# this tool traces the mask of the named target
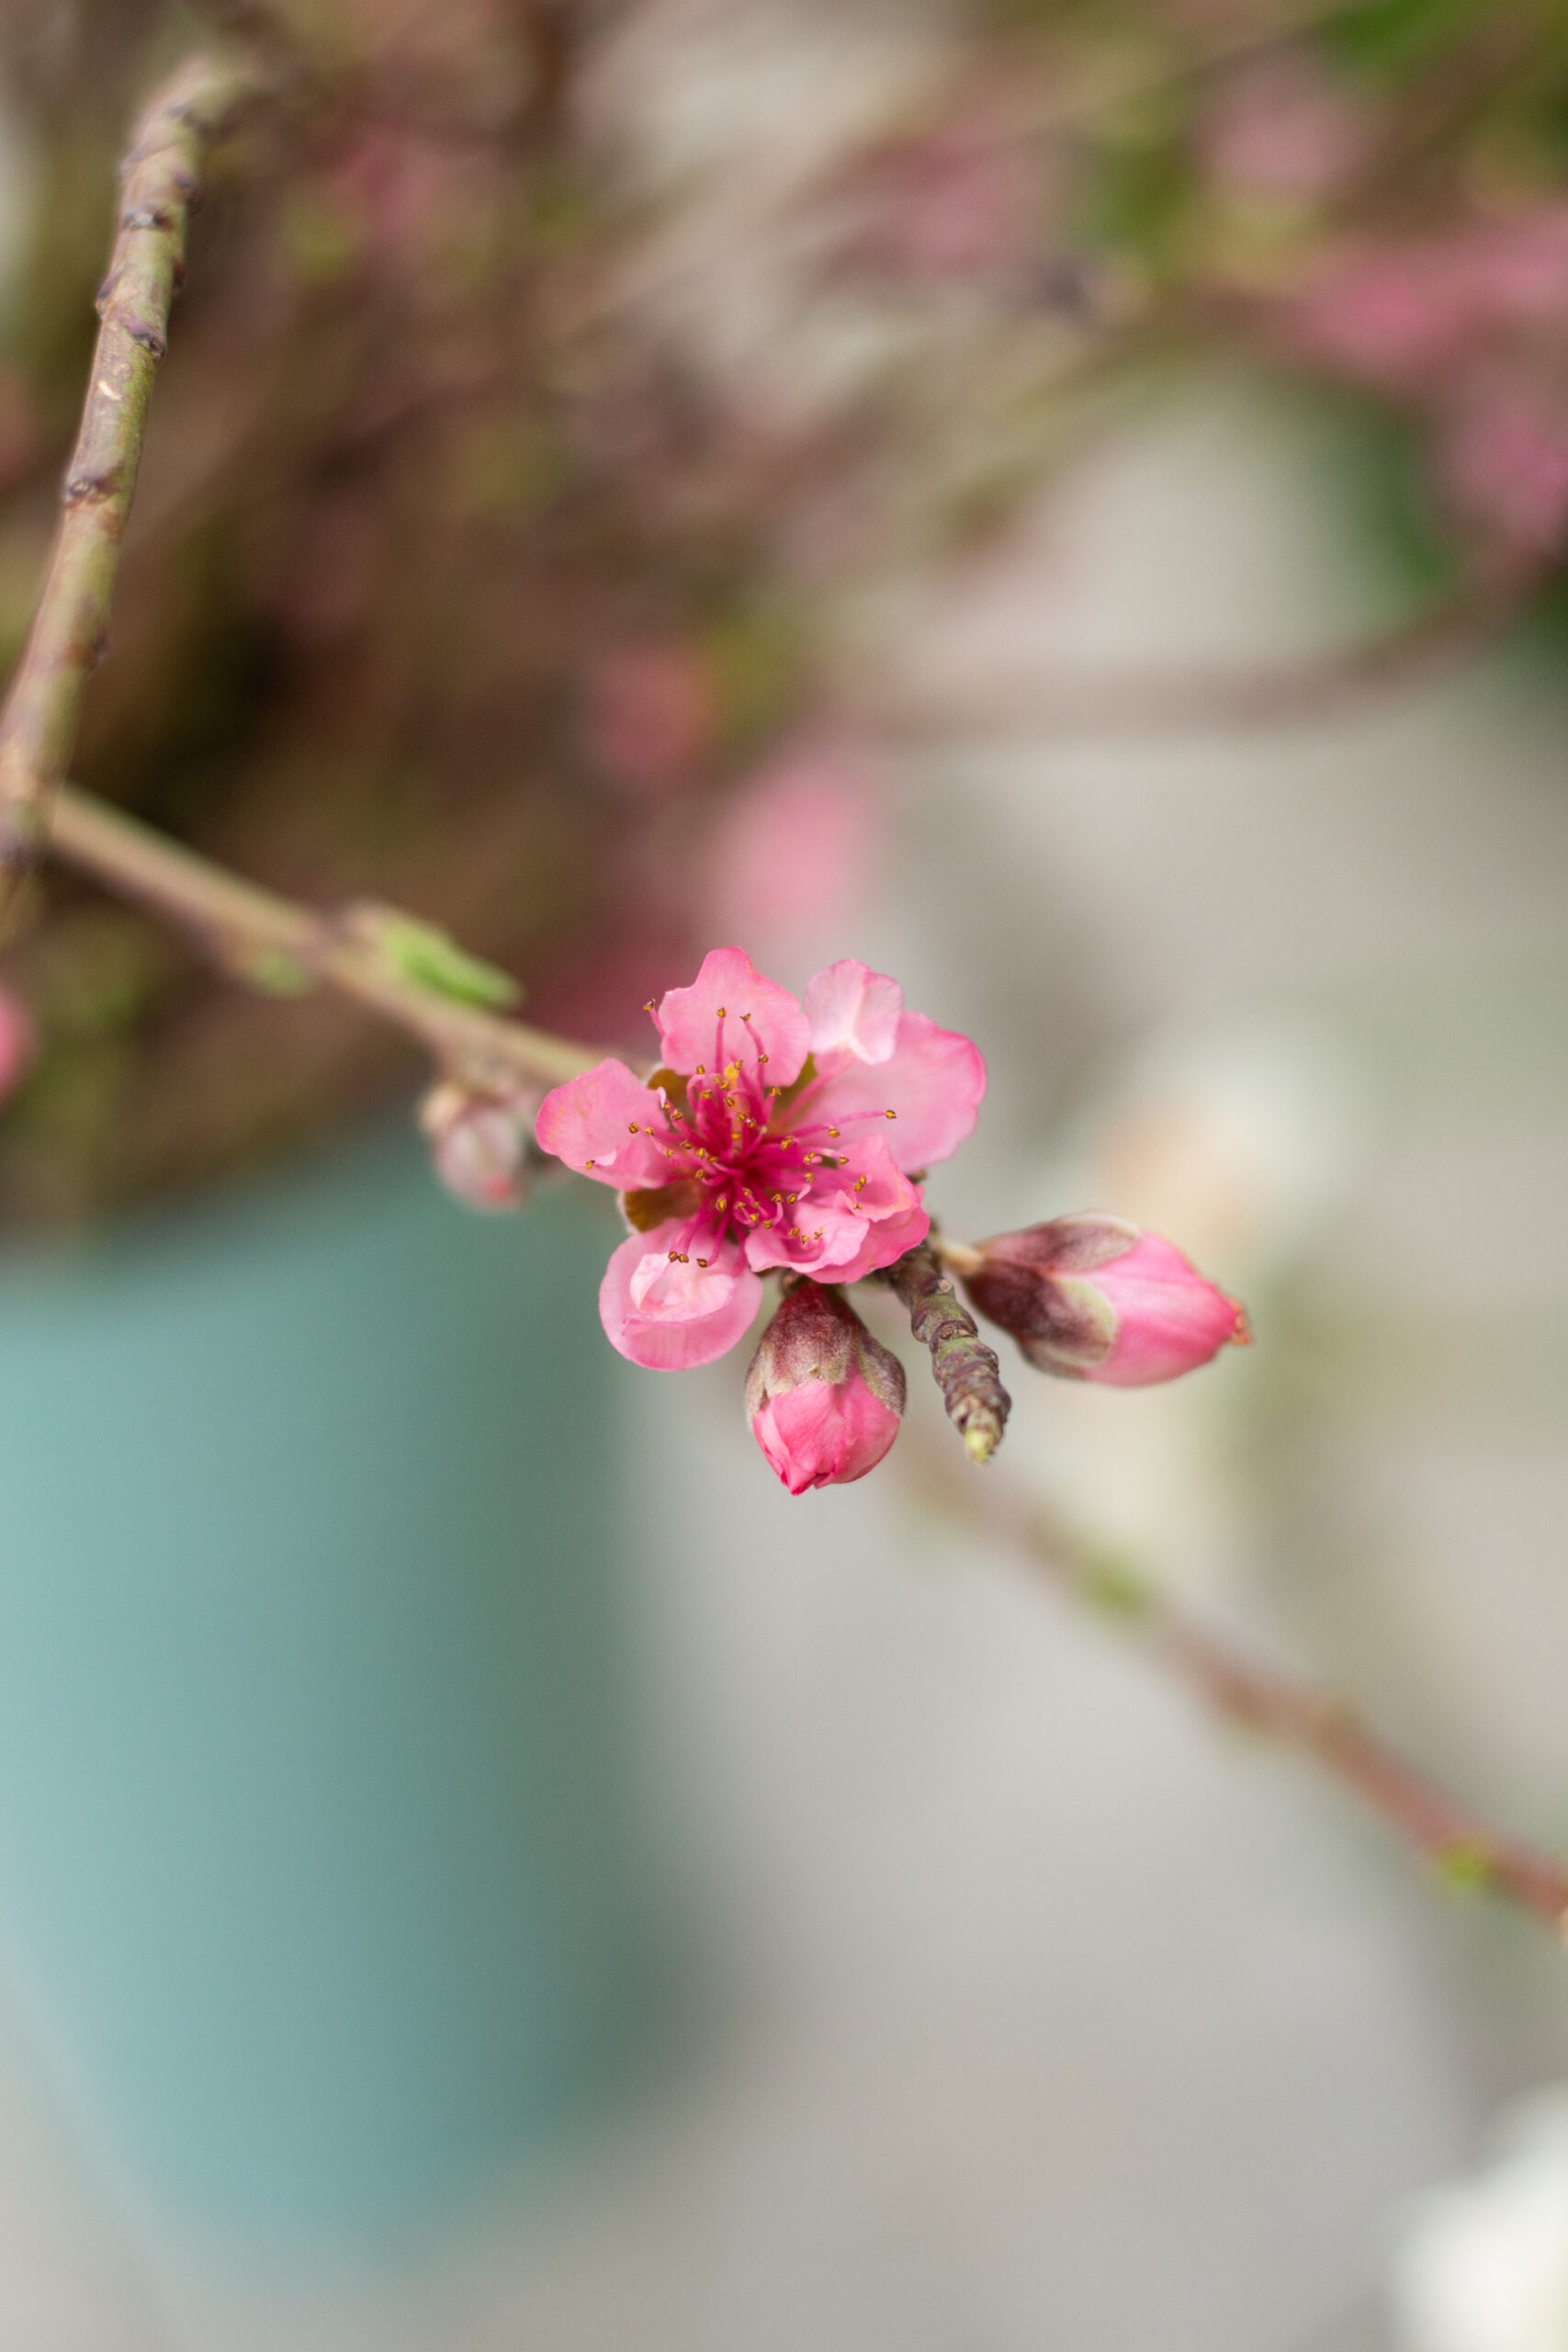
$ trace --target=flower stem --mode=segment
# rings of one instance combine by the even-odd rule
[[[121,166],[118,232],[97,307],[101,319],[77,440],[62,489],[62,512],[29,634],[0,712],[0,909],[44,844],[51,800],[74,748],[85,682],[103,650],[120,547],[134,489],[153,381],[165,347],[170,305],[182,274],[186,224],[208,153],[259,86],[256,67],[243,57],[200,55],[183,63],[144,108]]]
[[[173,922],[234,975],[271,992],[288,993],[317,984],[330,985],[421,1039],[453,1076],[480,1087],[565,1080],[592,1066],[601,1052],[458,1001],[400,964],[396,943],[410,921],[391,910],[358,902],[338,910],[314,909],[250,884],[76,787],[62,785],[56,797],[50,846],[58,857],[162,919]]]
[[[1012,1402],[1000,1379],[998,1355],[979,1338],[977,1328],[943,1272],[935,1248],[928,1238],[884,1271],[884,1275],[909,1313],[912,1333],[931,1351],[933,1374],[949,1414],[972,1460],[980,1464],[988,1461],[1001,1440]]]

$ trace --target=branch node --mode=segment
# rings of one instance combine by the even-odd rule
[[[119,484],[115,477],[99,474],[84,474],[70,476],[62,487],[62,504],[69,510],[108,503],[116,497]]]

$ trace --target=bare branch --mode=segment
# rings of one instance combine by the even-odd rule
[[[964,1516],[983,1525],[1069,1596],[1122,1623],[1164,1665],[1225,1719],[1306,1757],[1387,1825],[1450,1886],[1486,1891],[1537,1917],[1568,1942],[1568,1862],[1510,1835],[1454,1797],[1392,1747],[1343,1699],[1260,1661],[1120,1561],[1107,1560],[1016,1493],[1001,1498],[990,1487],[983,1499],[966,1487],[953,1498]]]
[[[50,845],[57,856],[154,915],[176,924],[228,970],[265,989],[286,994],[318,984],[329,985],[419,1038],[451,1074],[481,1088],[565,1080],[594,1065],[602,1051],[536,1030],[444,991],[429,971],[431,956],[411,956],[406,949],[440,942],[440,935],[396,910],[359,904],[333,911],[314,909],[251,885],[76,787],[62,785],[57,793]],[[451,950],[461,973],[485,971]]]
[[[937,731],[989,739],[1037,736],[1118,740],[1177,732],[1235,732],[1329,721],[1437,674],[1483,648],[1518,611],[1533,582],[1512,574],[1507,581],[1460,590],[1452,596],[1354,645],[1323,653],[1234,666],[1043,673],[1021,689],[943,694],[915,680],[885,691],[873,716],[880,729],[917,740]]]
[[[79,433],[62,490],[62,510],[32,626],[0,714],[0,908],[43,844],[51,798],[74,749],[85,683],[103,649],[121,541],[134,490],[152,385],[165,345],[171,302],[182,273],[186,224],[208,153],[257,87],[254,67],[242,59],[198,56],[183,64],[144,110],[121,168],[118,231],[98,305],[101,321]]]

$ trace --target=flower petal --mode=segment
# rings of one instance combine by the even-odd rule
[[[665,1132],[664,1106],[659,1095],[637,1080],[624,1062],[610,1057],[587,1072],[552,1090],[540,1107],[535,1133],[539,1146],[576,1170],[624,1191],[664,1183],[672,1173],[667,1152],[654,1137]]]
[[[684,1369],[712,1362],[728,1351],[750,1328],[761,1296],[761,1283],[748,1267],[737,1243],[713,1242],[709,1265],[698,1266],[698,1254],[710,1255],[701,1235],[693,1242],[691,1219],[671,1219],[645,1234],[634,1234],[613,1252],[600,1289],[600,1311],[606,1334],[620,1354],[649,1369]],[[671,1250],[685,1251],[685,1262],[671,1260]]]
[[[867,1064],[885,1064],[894,1053],[903,999],[899,983],[853,959],[843,959],[812,976],[805,991],[804,1007],[811,1030],[811,1049],[820,1068],[824,1056],[842,1051]]]
[[[743,951],[733,946],[708,952],[694,985],[667,991],[656,1012],[664,1059],[671,1069],[691,1075],[701,1066],[714,1073],[731,1059],[754,1069],[759,1055],[766,1055],[765,1083],[786,1087],[797,1077],[810,1046],[809,1025],[796,998],[756,971]]]
[[[869,1064],[845,1049],[830,1055],[819,1079],[800,1096],[793,1109],[796,1127],[838,1125],[893,1113],[887,1137],[896,1162],[905,1170],[918,1170],[948,1157],[973,1130],[987,1081],[984,1060],[974,1043],[961,1035],[941,1029],[925,1016],[906,1012],[899,1016],[893,1051],[888,1060]]]
[[[884,1460],[899,1432],[900,1416],[859,1381],[835,1386],[821,1379],[810,1379],[792,1390],[768,1400],[752,1418],[752,1430],[768,1462],[793,1495],[832,1484],[855,1482]]]
[[[924,1237],[931,1225],[918,1190],[898,1169],[881,1135],[872,1135],[852,1147],[839,1168],[818,1170],[809,1190],[802,1195],[791,1227],[761,1227],[746,1237],[747,1261],[758,1272],[775,1265],[789,1265],[825,1282],[852,1281],[889,1263]]]

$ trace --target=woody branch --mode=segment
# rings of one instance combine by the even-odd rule
[[[1070,1597],[1124,1625],[1150,1658],[1190,1687],[1219,1717],[1305,1758],[1382,1821],[1449,1884],[1488,1892],[1534,1917],[1568,1942],[1568,1862],[1511,1835],[1456,1798],[1395,1750],[1341,1696],[1263,1662],[1120,1561],[1109,1564],[1042,1511],[1012,1499],[998,1505],[993,1491],[987,1498],[987,1529]],[[966,1515],[976,1515],[976,1499],[965,1492]]]
[[[51,804],[74,749],[85,683],[103,649],[122,537],[132,500],[154,378],[165,347],[170,305],[182,276],[186,227],[209,153],[258,86],[254,66],[241,57],[197,56],[186,62],[146,106],[122,165],[117,233],[98,305],[100,324],[79,432],[62,490],[62,507],[33,622],[0,713],[0,908],[46,839]]]

